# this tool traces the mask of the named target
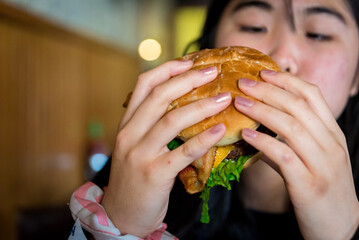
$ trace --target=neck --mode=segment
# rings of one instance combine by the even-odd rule
[[[249,168],[244,170],[241,175],[241,181],[239,194],[246,208],[264,212],[273,213],[281,213],[288,212],[290,208],[290,202],[288,196],[282,177],[264,162],[263,161],[259,161]]]

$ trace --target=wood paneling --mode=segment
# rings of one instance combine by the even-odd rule
[[[0,3],[0,148],[0,182],[0,239],[16,239],[14,220],[18,211],[24,209],[62,205],[67,203],[74,189],[84,182],[84,173],[87,136],[87,125],[90,120],[96,120],[104,123],[106,143],[112,148],[118,122],[124,112],[122,104],[128,92],[133,89],[139,70],[137,58],[118,49],[92,40]]]

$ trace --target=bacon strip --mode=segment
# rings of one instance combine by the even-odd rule
[[[202,191],[206,184],[211,172],[213,165],[217,148],[218,147],[212,147],[205,155],[195,161],[180,172],[178,176],[184,185],[187,192],[191,194],[197,193]]]

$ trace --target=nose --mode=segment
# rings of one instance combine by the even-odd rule
[[[276,43],[272,46],[272,48],[269,54],[278,65],[282,71],[290,72],[291,74],[296,75],[298,74],[299,66],[300,47],[299,44],[296,39],[288,34],[289,35],[282,35],[277,41],[273,41]]]

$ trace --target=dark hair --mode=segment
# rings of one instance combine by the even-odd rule
[[[359,1],[355,0],[346,0],[348,4],[350,9],[351,9],[352,14],[356,22],[358,27],[359,27]]]
[[[202,31],[201,37],[197,40],[199,45],[200,49],[208,48],[212,48],[216,47],[214,42],[218,24],[222,15],[223,12],[226,7],[231,0],[213,0],[209,6],[207,12],[207,17],[203,28]]]
[[[214,48],[216,44],[214,44],[217,27],[223,11],[228,4],[231,0],[212,0],[210,4],[208,6],[206,19],[203,27],[202,30],[201,36],[188,44],[184,51],[184,54],[187,54],[192,45],[196,45],[201,49],[210,48]]]

